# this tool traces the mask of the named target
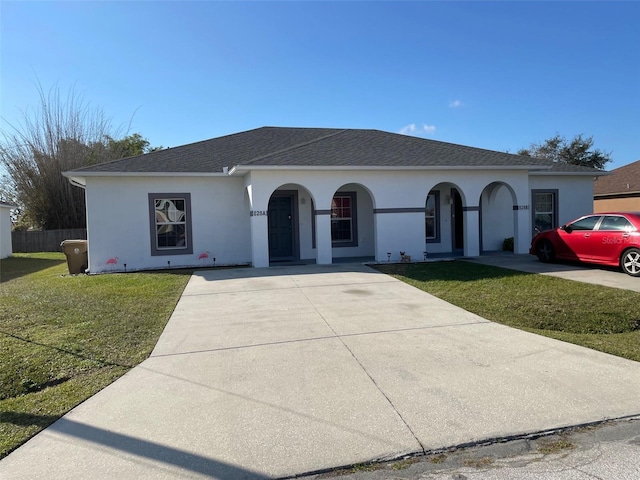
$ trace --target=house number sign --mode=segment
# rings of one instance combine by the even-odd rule
[[[266,216],[268,215],[268,211],[266,210],[252,210],[251,209],[250,214],[251,217],[256,216]]]

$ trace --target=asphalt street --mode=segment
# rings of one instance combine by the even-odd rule
[[[365,465],[330,471],[302,478],[306,480],[334,479],[345,480],[493,480],[636,480],[640,478],[640,416],[629,419],[604,423],[599,425],[572,429],[536,438],[524,438],[507,442],[450,451],[440,452],[418,457],[412,457],[384,463]]]

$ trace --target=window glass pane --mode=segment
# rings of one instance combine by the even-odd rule
[[[168,248],[186,248],[186,202],[184,198],[160,198],[154,200],[157,244],[157,249]]]
[[[351,197],[343,197],[335,196],[332,201],[332,218],[352,218],[351,209]]]
[[[555,200],[556,202],[555,194],[552,192],[542,192],[534,194],[534,229],[537,231],[543,231],[552,229],[556,227],[555,210],[556,212]]]
[[[178,248],[186,246],[186,232],[185,225],[176,224],[178,225],[161,225],[157,226],[157,236],[158,242],[157,244],[158,248]]]
[[[599,216],[590,216],[592,217],[587,217],[579,220],[575,222],[570,225],[573,230],[592,230],[597,222],[601,217]]]
[[[176,247],[186,247],[186,224],[175,225],[176,239]]]
[[[620,216],[605,216],[605,217],[599,227],[599,230],[618,231],[633,231],[634,229],[633,225],[625,218]]]
[[[353,242],[352,205],[352,200],[350,195],[335,195],[332,200],[331,229],[333,242]]]
[[[351,219],[344,219],[342,220],[332,220],[331,224],[332,240],[335,241],[352,241],[351,228]]]
[[[553,193],[536,193],[535,198],[535,211],[542,213],[551,213],[553,210]]]
[[[426,215],[431,217],[435,216],[435,195],[428,195],[427,198],[426,207],[425,209]]]
[[[436,194],[428,194],[425,207],[425,233],[426,239],[437,239],[436,223]]]
[[[156,221],[161,222],[179,222],[184,221],[185,215],[185,203],[184,199],[155,199]]]
[[[535,214],[535,228],[540,231],[543,231],[552,229],[554,224],[553,220],[552,215],[548,214]]]
[[[425,220],[425,224],[426,238],[431,239],[436,237],[435,220],[434,218],[426,218]]]
[[[335,197],[332,200],[332,218],[336,218],[341,216],[341,198]]]

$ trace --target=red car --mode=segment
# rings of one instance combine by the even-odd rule
[[[587,215],[571,222],[557,229],[544,231],[534,236],[529,253],[537,256],[541,262],[551,262],[557,259],[586,262],[611,266],[618,266],[626,273],[635,277],[640,277],[640,212],[614,212]]]

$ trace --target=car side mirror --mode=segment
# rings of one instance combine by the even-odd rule
[[[561,228],[561,230],[563,230],[567,232],[567,233],[571,233],[572,231],[572,227],[568,225],[563,225]]]

